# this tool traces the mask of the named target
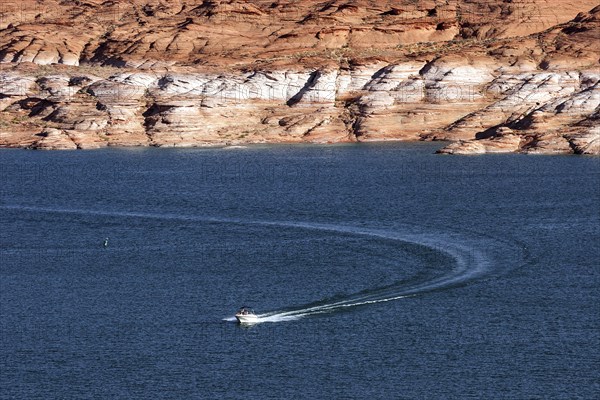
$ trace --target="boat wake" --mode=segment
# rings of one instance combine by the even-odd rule
[[[263,222],[269,224],[298,228],[321,230],[363,236],[383,238],[403,243],[421,246],[450,256],[454,262],[440,267],[439,275],[429,278],[424,281],[412,284],[401,281],[384,287],[371,289],[333,301],[317,302],[301,306],[277,310],[258,315],[257,323],[290,321],[309,316],[329,313],[355,307],[398,300],[433,291],[459,286],[483,277],[502,273],[506,268],[497,262],[500,251],[506,258],[507,243],[483,236],[470,237],[457,233],[425,231],[423,228],[406,225],[399,227],[399,231],[365,228],[352,226],[290,222]],[[517,264],[521,256],[520,251],[516,251],[513,255],[511,266]],[[519,250],[517,246],[513,250]]]
[[[3,205],[0,209],[39,212],[60,213],[169,220],[179,220],[188,222],[221,223],[268,226],[317,231],[391,240],[404,244],[421,246],[428,250],[444,254],[453,260],[449,265],[440,266],[437,274],[419,282],[409,283],[402,281],[384,287],[374,288],[330,301],[326,300],[299,306],[281,309],[259,314],[256,323],[289,321],[313,315],[317,315],[366,305],[393,301],[429,292],[459,286],[481,278],[500,274],[517,266],[523,257],[522,249],[518,244],[477,233],[456,232],[435,228],[406,225],[396,226],[392,229],[384,229],[350,225],[289,221],[272,221],[173,214],[115,211],[29,207]],[[233,322],[237,319],[232,316],[222,320]]]

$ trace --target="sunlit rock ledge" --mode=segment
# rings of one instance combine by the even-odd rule
[[[53,149],[116,146],[192,146],[249,143],[374,141],[387,140],[460,140],[440,151],[455,154],[497,152],[534,152],[598,154],[598,109],[600,105],[600,73],[596,71],[508,71],[483,58],[469,61],[468,65],[444,59],[432,62],[413,62],[398,64],[372,64],[341,70],[277,71],[253,71],[236,74],[124,72],[105,78],[76,72],[33,77],[17,72],[0,72],[0,111],[14,118],[27,117],[30,124],[17,131],[2,130],[0,141],[1,146]]]
[[[449,154],[475,154],[509,152],[598,154],[600,150],[599,61],[600,6],[591,0],[569,3],[553,0],[465,2],[445,1],[389,1],[349,0],[292,2],[285,0],[264,2],[259,0],[87,2],[25,1],[0,7],[0,146],[42,149],[85,149],[112,146],[216,146],[251,143],[322,143],[413,140],[445,140],[453,143],[438,152]]]

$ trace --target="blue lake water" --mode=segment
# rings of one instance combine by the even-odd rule
[[[438,143],[323,146],[256,146],[243,149],[119,149],[67,152],[0,151],[0,398],[46,399],[57,398],[365,399],[592,399],[600,392],[600,161],[599,157],[498,155],[463,157],[433,155]],[[242,305],[253,306],[261,323],[245,328],[232,321],[235,310]]]

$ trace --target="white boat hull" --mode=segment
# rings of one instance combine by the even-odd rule
[[[258,318],[256,315],[250,314],[243,315],[237,314],[236,317],[239,323],[244,324],[250,324],[258,322]]]

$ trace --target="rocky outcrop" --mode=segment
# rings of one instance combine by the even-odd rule
[[[600,71],[574,71],[561,73],[540,73],[517,77],[512,84],[508,84],[505,76],[501,81],[496,80],[491,87],[504,93],[504,97],[484,109],[471,114],[451,125],[446,131],[450,132],[457,131],[466,132],[474,130],[478,131],[479,138],[455,143],[439,151],[443,153],[458,154],[468,152],[473,147],[473,143],[477,142],[478,152],[495,152],[560,153],[598,154],[596,142],[600,139],[597,115],[600,108]],[[520,138],[519,142],[505,139],[509,137]]]
[[[331,56],[330,50],[347,49],[386,57],[405,53],[400,47],[413,44],[446,42],[457,38],[478,39],[517,37],[537,33],[575,18],[580,12],[589,10],[598,4],[595,0],[580,0],[574,3],[555,0],[478,1],[434,0],[421,1],[407,0],[333,0],[325,2],[318,0],[293,1],[287,0],[195,0],[189,1],[131,0],[124,2],[102,1],[68,2],[56,0],[38,1],[26,0],[18,2],[4,2],[0,10],[0,60],[4,62],[32,62],[43,64],[59,63],[69,65],[77,65],[90,62],[139,68],[198,63],[214,65],[220,68],[228,64],[260,62],[270,64],[289,57],[289,66],[307,55],[321,61]]]
[[[36,135],[40,137],[40,139],[34,143],[31,147],[35,149],[55,149],[66,150],[77,149],[77,145],[65,132],[58,129],[50,128],[46,128],[40,133]]]
[[[40,148],[94,148],[108,146],[198,146],[248,143],[410,140],[449,140],[454,142],[439,152],[451,154],[471,154],[507,152],[599,154],[600,71],[598,65],[600,22],[600,6],[585,12],[595,4],[582,1],[576,5],[550,1],[505,2],[399,1],[336,0],[328,2],[230,1],[62,2],[23,2],[18,12],[0,11],[0,146]],[[49,7],[44,14],[38,7]]]
[[[597,128],[595,115],[600,104],[600,73],[584,71],[509,73],[492,67],[487,60],[476,60],[467,65],[443,58],[432,62],[361,66],[342,71],[319,70],[308,72],[252,72],[223,75],[191,73],[124,73],[105,78],[83,75],[50,75],[33,80],[14,72],[2,74],[4,114],[21,115],[38,124],[38,132],[47,128],[60,129],[79,149],[111,145],[195,146],[239,143],[368,141],[372,140],[463,139],[442,151],[447,153],[484,152],[592,152]],[[42,135],[32,146],[30,137],[17,145],[49,148],[53,142],[62,148],[64,144],[48,139]],[[9,145],[11,139],[3,135],[1,144]]]

